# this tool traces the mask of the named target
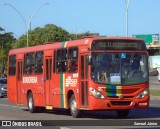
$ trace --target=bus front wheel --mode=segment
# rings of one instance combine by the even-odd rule
[[[33,113],[37,111],[37,109],[34,105],[34,101],[32,93],[30,92],[28,95],[28,104],[27,102],[29,112]]]
[[[129,110],[117,110],[117,114],[120,118],[124,118],[128,116],[129,112]]]
[[[73,117],[76,118],[80,117],[81,111],[77,109],[77,105],[74,94],[73,94],[70,99],[69,102],[70,112]]]

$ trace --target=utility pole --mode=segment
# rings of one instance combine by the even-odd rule
[[[128,37],[128,12],[129,4],[130,0],[125,0],[126,13],[126,37]]]

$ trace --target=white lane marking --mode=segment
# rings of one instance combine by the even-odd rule
[[[70,129],[72,128],[64,127],[60,127],[60,129]]]
[[[18,108],[25,109],[25,107],[15,106],[3,104],[0,104],[0,106],[4,106],[9,107]]]

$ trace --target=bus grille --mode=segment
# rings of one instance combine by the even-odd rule
[[[107,96],[108,98],[115,99],[119,99],[119,96]],[[123,96],[123,99],[129,99],[134,98],[134,96]]]
[[[131,104],[131,101],[111,101],[111,104],[117,106],[127,106]]]

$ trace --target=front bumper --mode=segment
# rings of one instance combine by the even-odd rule
[[[149,107],[149,95],[148,95],[145,97],[140,99],[134,98],[128,99],[130,98],[126,99],[121,99],[117,98],[113,99],[108,98],[104,99],[98,99],[93,96],[89,96],[89,110],[111,110],[132,109],[147,108]]]

